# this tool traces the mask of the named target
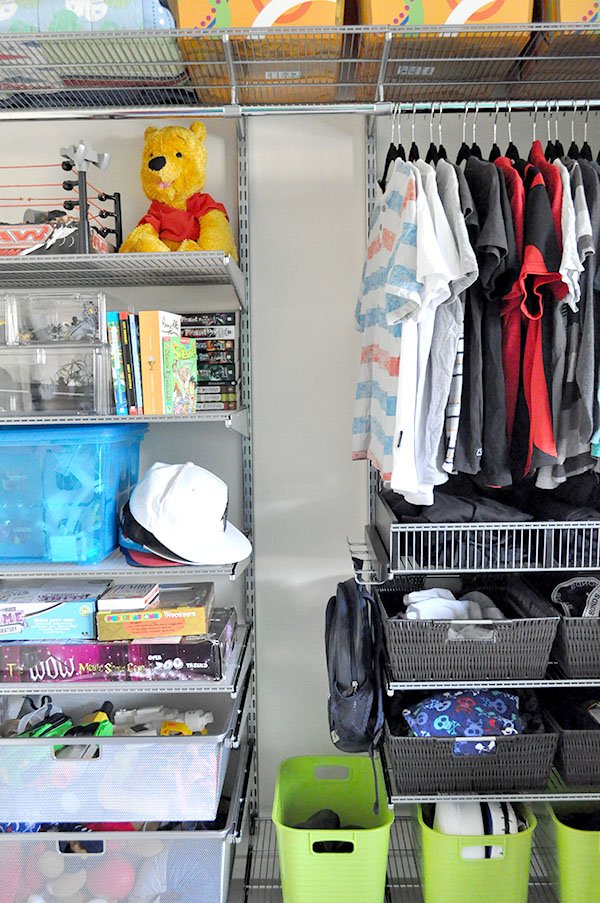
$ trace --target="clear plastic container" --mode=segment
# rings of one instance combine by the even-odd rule
[[[2,903],[25,900],[39,894],[43,900],[90,900],[96,898],[118,900],[122,903],[148,903],[159,900],[201,901],[205,903],[226,903],[236,850],[242,834],[247,812],[248,777],[250,773],[252,749],[246,748],[232,754],[223,796],[215,821],[203,821],[200,829],[185,825],[189,829],[68,833],[0,833],[0,869],[3,885]]]
[[[33,346],[5,347],[0,348],[0,415],[47,414],[108,414],[111,409],[110,357],[107,345],[77,345]]]
[[[55,562],[96,563],[105,558],[117,546],[117,519],[119,510],[137,481],[140,442],[147,427],[140,424],[113,424],[93,427],[46,427],[42,429],[21,427],[0,429],[0,561],[23,562],[48,561]]]
[[[106,316],[106,295],[102,292],[92,290],[78,291],[36,290],[29,289],[13,291],[2,295],[0,301],[0,311],[5,308],[6,333],[2,341],[9,345],[68,343],[75,342],[89,344],[107,341]],[[111,299],[117,308],[117,299]]]

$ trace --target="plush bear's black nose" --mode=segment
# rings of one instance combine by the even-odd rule
[[[153,158],[149,161],[148,166],[151,170],[155,171],[159,171],[165,166],[166,162],[166,158],[163,156],[158,156]]]

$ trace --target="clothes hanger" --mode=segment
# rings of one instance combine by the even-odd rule
[[[563,146],[559,139],[558,132],[559,103],[557,99],[556,104],[555,133],[555,141],[554,148],[556,157],[561,158],[566,155]]]
[[[378,183],[383,193],[385,191],[389,169],[392,164],[398,157],[398,149],[394,143],[394,126],[395,118],[398,113],[399,106],[396,102],[392,110],[391,121],[391,128],[390,143],[386,157],[382,176]]]
[[[535,143],[536,143],[537,137],[537,118],[539,102],[535,100],[534,105],[533,115],[532,130],[532,150]]]
[[[411,128],[411,135],[412,141],[410,149],[408,158],[410,162],[415,162],[420,159],[420,153],[415,141],[415,127],[416,105],[417,104],[413,103],[412,115]]]
[[[555,150],[555,146],[551,139],[551,117],[550,106],[549,104],[546,111],[547,113],[546,120],[548,140],[544,153],[544,155],[549,162],[552,162],[556,157]]]
[[[571,143],[567,152],[567,154],[571,159],[577,160],[580,156],[580,151],[578,146],[575,141],[575,136],[574,132],[575,124],[575,117],[577,110],[577,104],[574,100],[574,106],[573,115],[571,121]]]
[[[580,150],[580,157],[585,160],[591,162],[592,160],[592,151],[590,146],[587,140],[587,132],[590,103],[588,99],[586,110],[586,113],[584,123],[584,141]]]
[[[479,146],[476,142],[476,125],[477,117],[479,110],[479,106],[476,102],[474,117],[472,125],[472,144],[470,150],[470,155],[476,157],[482,161],[483,157],[481,150]]]
[[[438,150],[433,140],[433,126],[435,103],[432,103],[429,125],[430,137],[430,144],[425,157],[425,162],[429,164],[435,164],[438,162],[439,156]]]
[[[466,142],[466,127],[469,108],[469,101],[465,105],[465,109],[463,122],[462,143],[457,156],[456,165],[460,165],[464,161],[468,159],[471,153],[470,149]]]
[[[443,111],[442,104],[440,101],[439,115],[438,126],[438,136],[439,140],[438,153],[438,159],[448,160],[447,152],[443,144],[442,135],[442,115]]]
[[[493,162],[501,156],[502,156],[501,151],[497,143],[497,125],[499,110],[499,103],[496,101],[494,118],[493,125],[493,144],[488,158],[490,162]]]
[[[508,108],[508,128],[509,144],[505,156],[512,160],[514,162],[520,158],[519,152],[512,140],[512,106],[509,101]]]

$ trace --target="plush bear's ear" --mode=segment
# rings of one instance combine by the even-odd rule
[[[155,127],[147,127],[144,134],[145,140],[148,140],[154,133],[158,131]]]
[[[191,125],[190,129],[194,135],[199,141],[204,142],[206,138],[206,128],[202,122],[196,121]]]

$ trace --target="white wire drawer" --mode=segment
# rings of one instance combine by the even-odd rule
[[[371,528],[367,528],[367,542],[375,551],[376,557],[388,570],[390,576],[411,573],[462,573],[466,572],[559,570],[568,571],[600,568],[600,515],[598,521],[567,521],[491,523],[398,523],[387,502],[378,495],[375,510],[376,535]]]
[[[158,900],[201,901],[205,903],[226,903],[236,849],[244,829],[249,778],[251,771],[252,748],[244,748],[232,756],[219,814],[214,822],[205,822],[200,830],[147,831],[75,833],[0,833],[0,871],[3,883],[0,899],[5,903],[15,900],[40,899],[89,900],[100,895],[128,903],[147,903]]]
[[[66,823],[79,822],[116,822],[213,820],[216,815],[231,748],[239,746],[250,700],[249,677],[244,692],[235,700],[222,694],[185,696],[185,709],[201,709],[213,712],[214,722],[208,725],[206,735],[158,737],[98,737],[92,738],[0,739],[0,812],[2,822]],[[148,704],[147,697],[105,692],[102,696],[54,695],[52,700],[75,717],[94,711],[109,697],[115,708],[137,708]],[[85,749],[85,758],[66,758],[66,746]],[[173,706],[173,695],[154,696],[151,704]]]

